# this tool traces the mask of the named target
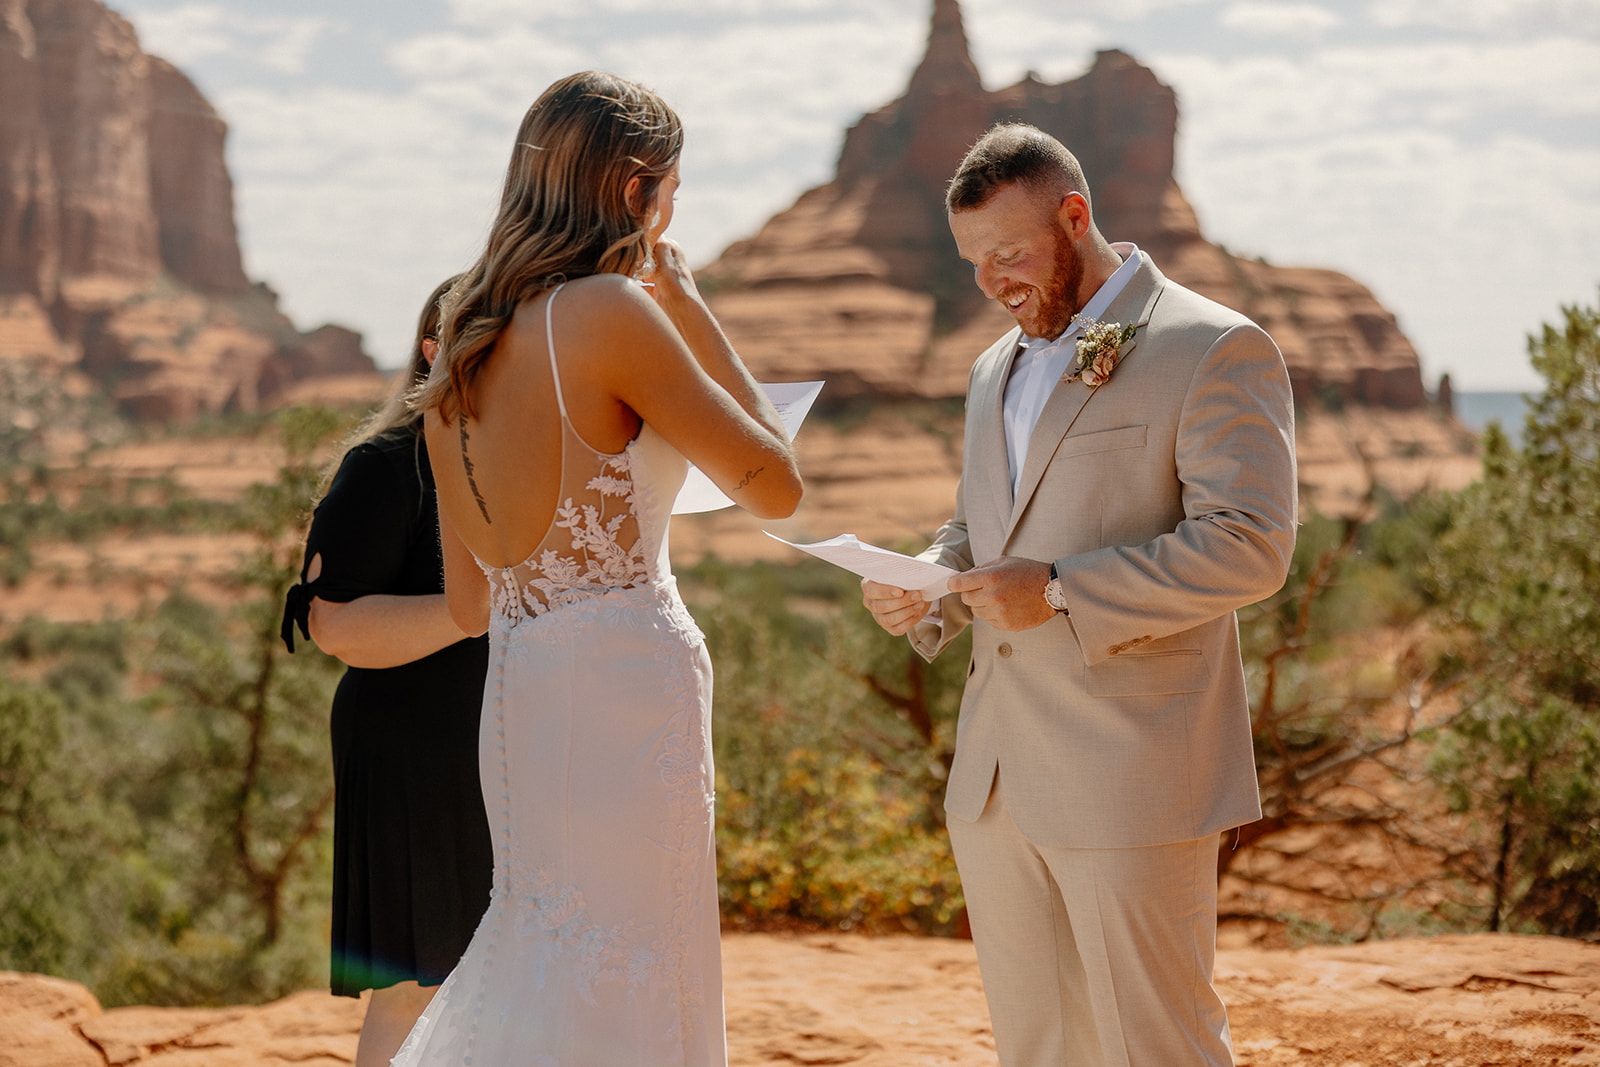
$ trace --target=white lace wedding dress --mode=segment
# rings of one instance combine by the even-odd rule
[[[686,460],[646,425],[621,454],[598,453],[581,440],[568,420],[556,376],[564,439],[561,505],[538,549],[517,567],[483,567],[492,589],[491,649],[480,736],[480,769],[496,859],[491,903],[469,947],[393,1061],[399,1067],[697,1067],[726,1064],[713,832],[713,783],[710,744],[711,669],[702,636],[679,598],[667,558],[666,533],[672,503],[686,473]],[[556,373],[548,303],[545,330]]]

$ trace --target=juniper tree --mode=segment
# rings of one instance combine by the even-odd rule
[[[1458,666],[1470,676],[1464,712],[1442,738],[1432,768],[1457,810],[1475,813],[1487,836],[1478,874],[1492,887],[1490,929],[1529,928],[1570,935],[1600,933],[1600,465],[1600,308],[1563,307],[1561,322],[1528,339],[1531,362],[1546,383],[1543,393],[1531,398],[1521,445],[1514,448],[1496,424],[1485,435],[1485,477],[1455,498],[1450,524],[1430,558],[1429,576],[1445,620],[1460,636]]]

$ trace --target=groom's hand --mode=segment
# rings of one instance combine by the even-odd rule
[[[905,590],[864,579],[861,584],[863,592],[863,602],[880,626],[892,635],[899,636],[908,632],[927,614],[930,605],[920,592]]]
[[[1003,631],[1014,632],[1035,628],[1056,615],[1044,600],[1043,593],[1049,578],[1050,564],[1019,557],[1001,557],[993,561],[957,574],[949,580],[949,591],[959,594],[974,616]]]

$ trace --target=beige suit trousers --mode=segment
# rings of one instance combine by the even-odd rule
[[[950,817],[948,828],[963,885],[1001,1064],[1008,1067],[1218,1067],[1233,1063],[1226,1010],[1212,985],[1216,934],[1216,837],[1151,847],[1092,849],[1035,846],[1019,832],[1008,813],[998,776],[987,804],[976,822]]]

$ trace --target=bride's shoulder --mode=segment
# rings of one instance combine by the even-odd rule
[[[557,325],[578,325],[587,332],[592,331],[622,340],[645,333],[659,332],[668,322],[648,290],[630,277],[609,272],[577,279],[566,284],[553,299],[552,313]]]
[[[602,306],[625,306],[631,304],[652,303],[649,293],[641,284],[630,277],[615,273],[602,273],[574,279],[561,286],[559,296],[555,298],[558,311],[562,302],[570,302],[578,304]]]
[[[558,329],[567,330],[578,326],[586,331],[597,326],[635,327],[652,312],[654,303],[647,291],[636,281],[620,274],[608,273],[581,277],[552,286],[522,301],[515,310],[512,321],[514,335],[543,335],[547,313]]]

